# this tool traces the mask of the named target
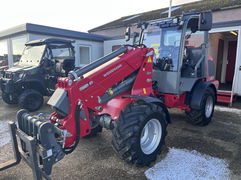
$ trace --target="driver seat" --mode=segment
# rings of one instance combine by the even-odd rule
[[[69,72],[70,71],[74,69],[75,67],[75,60],[73,59],[64,59],[62,66],[63,70],[65,71],[65,75],[67,76]]]
[[[203,60],[205,56],[204,57],[205,52],[203,46],[199,46],[201,47],[193,48],[187,48],[187,63],[183,64],[182,71],[181,73],[182,77],[195,77],[195,67],[199,61],[201,57]],[[201,63],[197,69],[197,77],[200,77],[202,74],[201,67]]]

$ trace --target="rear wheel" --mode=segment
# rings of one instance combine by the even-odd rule
[[[27,89],[29,90],[26,90],[20,95],[19,100],[19,105],[22,109],[26,109],[30,111],[35,111],[39,109],[43,104],[43,95],[39,92],[35,90],[31,89]]]
[[[192,109],[190,110],[192,111],[186,112],[187,116],[187,122],[188,122],[195,125],[203,126],[208,125],[211,121],[213,115],[215,103],[215,94],[213,89],[209,87],[206,91],[202,98],[200,110],[196,110]]]
[[[161,153],[161,149],[165,142],[167,122],[166,115],[162,108],[160,106],[150,103],[139,102],[135,102],[127,106],[125,110],[121,112],[120,118],[116,121],[116,126],[113,131],[113,136],[112,143],[115,150],[119,155],[122,159],[129,163],[134,164],[138,166],[145,166],[156,160],[157,155]]]
[[[10,104],[17,104],[18,102],[17,98],[12,96],[11,98],[10,94],[3,92],[2,93],[2,98],[5,103]]]

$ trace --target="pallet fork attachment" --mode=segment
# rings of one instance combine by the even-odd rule
[[[51,178],[39,167],[38,162],[38,146],[36,146],[37,143],[35,138],[32,137],[27,135],[18,128],[14,122],[10,121],[9,124],[10,131],[12,140],[12,143],[14,155],[14,159],[1,164],[0,165],[0,171],[2,171],[17,165],[21,162],[21,158],[22,159],[31,167],[33,174],[33,178],[36,180],[40,180],[43,178],[50,180]],[[27,153],[24,152],[18,145],[17,137],[23,142],[25,143],[27,151]]]

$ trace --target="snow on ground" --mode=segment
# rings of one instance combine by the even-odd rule
[[[11,139],[9,131],[8,122],[6,121],[0,121],[0,147],[1,147],[9,143]]]
[[[144,172],[146,176],[149,180],[174,180],[172,179],[179,180],[211,180],[209,179],[216,180],[229,180],[230,175],[230,171],[227,164],[224,160],[212,157],[207,155],[203,155],[196,151],[192,151],[181,149],[170,148],[168,153],[166,157],[161,161],[151,168]]]
[[[241,116],[241,109],[232,108],[217,106],[215,106],[215,110],[220,111],[233,113],[237,114]]]

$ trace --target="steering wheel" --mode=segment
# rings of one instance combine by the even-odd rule
[[[165,57],[161,57],[163,58],[158,58],[156,64],[155,64],[158,69],[162,71],[171,71],[173,67],[173,62],[171,58]]]
[[[170,71],[172,69],[173,65],[173,57],[177,54],[175,53],[174,52],[175,48],[172,46],[167,46],[169,47],[161,48],[160,49],[160,59],[159,57],[156,61],[156,67],[162,71]]]

